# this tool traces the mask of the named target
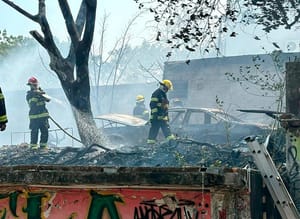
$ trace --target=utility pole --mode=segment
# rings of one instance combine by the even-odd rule
[[[300,170],[299,166],[300,162],[300,61],[295,61],[293,62],[287,62],[286,65],[286,112],[287,114],[280,118],[281,126],[286,129],[286,162],[289,180],[289,190],[292,197],[294,201],[296,207],[300,212]]]

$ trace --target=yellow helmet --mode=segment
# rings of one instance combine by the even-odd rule
[[[140,102],[144,101],[144,96],[142,95],[137,95],[136,98],[136,102]]]
[[[166,79],[162,81],[162,84],[168,88],[168,90],[173,90],[173,85],[171,81],[170,80],[166,80]]]

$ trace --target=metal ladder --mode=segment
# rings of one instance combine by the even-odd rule
[[[269,141],[269,135],[264,144],[260,144],[254,137],[249,137],[245,139],[252,153],[252,156],[258,169],[259,169],[262,176],[263,180],[267,187],[281,216],[284,219],[300,219],[300,215],[281,177],[270,155],[267,150],[267,146]]]

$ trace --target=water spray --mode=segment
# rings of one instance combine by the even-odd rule
[[[60,126],[58,122],[57,122],[49,115],[50,120],[61,130],[67,135],[78,142],[82,144],[83,144],[81,140],[75,137],[69,133],[61,126]],[[64,105],[64,103],[58,99],[52,97],[46,94],[41,94],[43,97],[49,101],[52,100],[57,103],[61,105]],[[98,145],[97,146],[105,150],[106,151],[110,151],[110,149],[105,147],[101,145],[96,144]],[[94,143],[93,145],[95,145]]]

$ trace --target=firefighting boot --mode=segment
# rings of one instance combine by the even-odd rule
[[[30,144],[30,149],[35,150],[39,149],[38,148],[38,144]]]
[[[49,150],[48,149],[47,143],[40,143],[40,149],[45,151]]]
[[[156,144],[156,140],[148,139],[147,138],[147,143],[148,145],[152,145]]]

